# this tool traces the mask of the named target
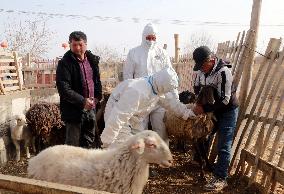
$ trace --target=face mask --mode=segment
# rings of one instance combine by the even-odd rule
[[[151,48],[149,49],[153,48],[156,42],[151,40],[152,41],[146,40],[146,45],[147,43],[148,48]]]

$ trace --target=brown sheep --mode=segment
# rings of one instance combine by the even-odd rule
[[[32,129],[32,131],[36,138],[36,142],[37,152],[38,152],[45,148],[49,146],[60,144],[64,144],[65,138],[65,127],[64,123],[61,119],[60,109],[58,104],[50,103],[41,103],[33,105],[26,113],[26,118],[28,126]]]

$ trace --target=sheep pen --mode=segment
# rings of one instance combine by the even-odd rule
[[[172,193],[170,194],[187,193],[208,193],[203,190],[202,187],[205,183],[198,179],[197,178],[200,172],[199,168],[197,164],[191,162],[192,160],[191,156],[189,156],[176,150],[174,146],[171,145],[171,149],[174,155],[174,167],[167,169],[162,169],[156,166],[151,166],[151,168],[154,168],[158,175],[154,177],[150,177],[148,182],[144,189],[144,193],[150,194],[154,194],[161,193],[165,194]],[[254,187],[247,188],[246,180],[241,179],[241,180],[237,177],[229,177],[228,181],[230,186],[223,191],[218,193],[222,193],[226,194],[233,193],[260,193],[259,189]],[[7,174],[11,174],[19,176],[27,177],[27,161],[25,158],[22,163],[17,163],[13,161],[9,161],[6,165],[0,168],[0,172]],[[283,186],[278,191],[279,194],[283,192]]]

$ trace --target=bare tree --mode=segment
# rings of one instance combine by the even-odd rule
[[[98,45],[100,46],[96,46],[92,49],[94,54],[100,56],[101,60],[99,61],[104,62],[118,62],[122,60],[121,57],[121,56],[117,50],[110,47],[106,45]]]
[[[48,45],[51,39],[51,37],[54,33],[47,27],[46,19],[40,18],[42,19],[35,20],[17,21],[15,20],[11,22],[4,24],[5,28],[4,35],[8,42],[10,50],[18,51],[20,55],[25,55],[30,52],[31,57],[34,59],[40,58],[47,53],[49,49]]]
[[[193,54],[191,53],[195,50],[194,49],[200,46],[208,46],[213,52],[215,49],[215,43],[211,35],[205,31],[195,31],[191,36],[189,42],[185,44],[185,45],[182,52],[185,54]]]

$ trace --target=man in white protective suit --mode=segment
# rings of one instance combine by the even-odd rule
[[[162,70],[150,76],[134,79],[129,79],[122,82],[114,89],[106,105],[104,118],[105,120],[105,127],[101,135],[101,138],[104,148],[113,146],[121,143],[131,136],[141,131],[145,130],[144,123],[145,118],[149,115],[149,113],[161,106],[173,112],[178,116],[186,120],[190,117],[196,117],[192,110],[187,108],[186,105],[182,104],[173,93],[169,93],[178,87],[178,80],[177,75],[173,68],[169,67]]]
[[[129,79],[138,78],[145,76],[151,75],[157,72],[166,67],[172,67],[171,63],[170,58],[164,49],[163,49],[158,46],[156,41],[157,37],[157,30],[155,26],[151,23],[146,25],[143,31],[142,38],[142,44],[130,50],[128,54],[126,62],[123,68],[123,79],[125,80]],[[169,144],[169,140],[163,119],[165,114],[165,109],[159,106],[158,106],[144,119],[144,129],[148,128],[149,118],[151,123],[152,129],[157,132],[166,143]]]

